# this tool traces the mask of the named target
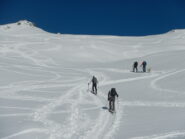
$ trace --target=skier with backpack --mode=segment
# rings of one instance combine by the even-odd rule
[[[108,93],[109,109],[110,112],[114,112],[115,110],[115,97],[117,96],[118,98],[118,95],[115,88],[111,88],[111,89]]]
[[[147,62],[145,61],[144,60],[140,66],[144,67],[143,68],[143,72],[146,72],[146,68]]]
[[[94,76],[93,76],[90,82],[89,84],[88,82],[88,86],[92,81],[92,93],[96,94],[97,96],[97,87],[98,81],[96,77]]]
[[[137,69],[138,65],[138,62],[136,60],[133,65],[133,72],[138,72],[138,67]]]

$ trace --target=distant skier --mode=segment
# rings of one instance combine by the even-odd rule
[[[98,81],[96,77],[94,76],[93,76],[90,82],[89,84],[88,82],[88,86],[92,81],[92,92],[95,94],[97,94],[97,87]]]
[[[136,60],[133,65],[133,72],[138,72],[138,67],[137,69],[138,65],[138,62]]]
[[[142,66],[143,70],[143,72],[147,72],[146,71],[147,62],[145,61],[144,60],[140,66]]]
[[[114,112],[115,110],[115,97],[117,96],[118,98],[118,95],[115,88],[111,88],[111,89],[108,93],[109,109],[110,112]]]

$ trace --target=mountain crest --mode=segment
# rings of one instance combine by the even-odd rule
[[[35,26],[35,23],[25,20],[21,20],[17,22],[17,25],[22,25]]]

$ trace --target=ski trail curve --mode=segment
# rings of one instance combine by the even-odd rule
[[[174,132],[170,132],[162,134],[157,134],[149,136],[145,136],[137,137],[129,138],[132,139],[171,139],[180,137],[183,138],[181,137],[185,138],[185,131],[172,131]]]
[[[49,134],[50,138],[50,139],[54,139],[61,138],[63,136],[63,132],[62,132],[63,127],[59,124],[56,123],[52,121],[47,118],[48,113],[51,113],[53,109],[57,106],[61,105],[65,100],[66,99],[71,96],[74,91],[78,88],[80,87],[78,86],[76,86],[70,90],[63,96],[62,96],[58,99],[39,109],[34,113],[33,117],[34,121],[41,122],[45,125],[45,127],[48,131],[50,133],[46,133]]]
[[[9,139],[20,136],[26,134],[34,132],[39,133],[43,133],[48,132],[44,129],[34,128],[30,128],[32,129],[27,129],[19,132],[6,137],[0,138],[3,139]]]
[[[150,86],[154,89],[159,91],[163,91],[173,93],[179,93],[179,91],[178,91],[167,89],[162,88],[157,85],[157,82],[161,80],[174,75],[185,71],[185,69],[183,69],[179,70],[170,72],[168,72],[165,74],[161,76],[156,78],[153,80],[152,81],[150,84]]]

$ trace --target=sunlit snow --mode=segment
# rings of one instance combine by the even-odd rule
[[[137,37],[103,36],[57,34],[48,33],[41,29],[35,27],[33,23],[26,21],[18,21],[20,22],[0,26],[0,139],[113,139],[111,138],[120,139],[185,139],[185,42],[185,30],[174,30],[165,34],[149,36]],[[116,113],[112,114],[107,110],[108,107],[107,94],[112,87],[115,87],[120,97],[116,101]],[[131,72],[133,62],[137,60],[140,64],[144,59],[148,62],[147,68],[152,71],[148,73],[139,72],[135,73]],[[91,85],[88,89],[88,83],[94,74],[99,80],[97,96],[90,93]],[[141,66],[138,71],[142,71]]]

